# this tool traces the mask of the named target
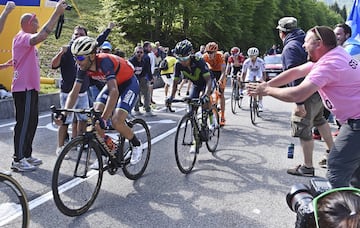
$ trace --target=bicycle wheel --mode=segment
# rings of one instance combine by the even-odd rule
[[[239,100],[239,95],[237,83],[236,81],[233,81],[232,91],[231,98],[231,109],[233,114],[236,114],[236,106],[238,106]]]
[[[241,108],[243,100],[243,95],[238,94],[241,96],[239,96],[238,107]],[[243,87],[242,82],[238,82],[239,84],[238,85],[238,89],[244,88]]]
[[[70,216],[78,216],[86,212],[94,202],[99,192],[101,186],[103,174],[103,169],[90,169],[90,165],[91,165],[98,161],[98,167],[103,167],[103,162],[99,146],[95,140],[96,139],[89,139],[85,136],[79,136],[66,145],[60,154],[55,164],[52,179],[52,190],[55,203],[59,210],[64,214]]]
[[[125,176],[131,180],[135,180],[141,177],[145,171],[148,164],[150,158],[151,148],[151,138],[150,131],[146,122],[142,119],[135,119],[128,123],[129,127],[131,127],[137,138],[141,141],[142,145],[142,155],[141,160],[137,163],[133,165],[130,162],[132,147],[128,140],[122,139],[120,144],[124,152],[124,159],[125,163],[122,169]]]
[[[212,118],[208,117],[207,120],[207,124],[209,127],[209,136],[207,141],[206,142],[207,149],[212,153],[216,151],[218,145],[220,134],[219,115],[218,111],[216,107],[212,107]]]
[[[194,132],[195,124],[192,118],[189,114],[183,116],[178,124],[175,137],[175,156],[177,165],[180,171],[185,174],[190,173],[193,168],[196,161],[196,156],[199,151],[199,146],[195,143]],[[195,147],[195,151],[190,151],[192,146]]]
[[[252,124],[255,124],[256,114],[256,105],[257,107],[256,101],[252,95],[250,98],[250,112],[251,120]]]
[[[0,172],[0,227],[12,228],[15,227],[22,227],[24,228],[29,226],[29,220],[30,214],[26,195],[24,190],[18,182],[12,177],[7,175]]]

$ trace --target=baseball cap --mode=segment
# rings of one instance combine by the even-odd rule
[[[111,51],[112,49],[112,45],[107,41],[103,41],[105,42],[101,45],[101,49],[107,49]]]
[[[276,28],[282,31],[287,32],[291,31],[296,28],[297,28],[297,19],[293,17],[282,17],[278,22],[278,26]]]

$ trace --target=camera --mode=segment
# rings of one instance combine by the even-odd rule
[[[65,9],[66,10],[71,10],[73,7],[71,5],[67,5]]]
[[[292,186],[289,193],[287,194],[286,199],[288,205],[290,209],[296,213],[296,219],[295,228],[316,228],[315,220],[314,215],[314,210],[312,202],[314,198],[322,193],[331,189],[331,185],[326,179],[320,178],[312,178],[310,181],[309,186],[302,184],[297,184]]]

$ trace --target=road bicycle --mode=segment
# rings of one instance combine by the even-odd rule
[[[259,110],[259,105],[257,96],[250,96],[250,116],[252,124],[254,125],[256,124],[255,119],[256,121],[256,117],[260,117]],[[247,82],[243,82],[246,83],[260,83],[257,81],[249,81]]]
[[[231,83],[232,87],[231,98],[231,109],[233,114],[236,114],[236,107],[241,108],[243,97],[243,95],[239,93],[242,85],[242,82],[239,82],[237,77],[239,76],[235,75],[232,75]]]
[[[12,177],[8,174],[4,173],[0,171],[0,227],[7,227],[12,228],[21,227],[25,228],[29,226],[30,213],[29,208],[28,202],[26,194],[24,190],[18,182]]]
[[[138,118],[126,121],[126,124],[130,127],[137,137],[142,143],[142,156],[140,162],[131,165],[130,160],[133,147],[127,139],[118,133],[118,140],[114,139],[115,149],[110,149],[109,147],[95,129],[97,122],[101,117],[101,113],[96,111],[92,108],[87,110],[77,109],[57,109],[52,105],[51,110],[58,115],[64,112],[72,112],[88,115],[88,122],[86,130],[84,134],[73,139],[65,146],[59,155],[55,164],[52,179],[52,190],[55,203],[58,209],[64,214],[68,216],[78,216],[86,212],[94,202],[99,192],[102,181],[104,171],[108,171],[109,175],[114,175],[120,167],[124,174],[128,179],[135,180],[141,177],[145,170],[149,161],[151,150],[151,140],[149,128],[144,120]]]
[[[182,99],[174,99],[171,103],[183,102],[188,104],[189,110],[180,120],[178,123],[175,138],[175,155],[177,166],[182,173],[186,174],[190,173],[194,166],[196,161],[197,155],[202,144],[204,141],[209,152],[215,152],[218,145],[220,134],[219,116],[217,108],[214,103],[209,110],[202,110],[200,115],[198,114],[198,110],[202,103],[199,98],[187,98]]]

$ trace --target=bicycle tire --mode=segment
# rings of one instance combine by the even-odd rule
[[[218,144],[220,135],[219,114],[217,109],[214,105],[212,108],[213,119],[211,123],[211,120],[208,116],[207,120],[209,128],[208,141],[207,139],[206,144],[208,151],[213,153],[216,151]]]
[[[98,162],[98,167],[103,167],[102,155],[97,141],[93,138],[83,135],[84,136],[79,136],[72,140],[67,144],[59,155],[54,168],[52,179],[52,191],[55,204],[60,211],[64,214],[71,217],[78,216],[86,212],[93,204],[100,190],[103,176],[103,168],[91,169],[90,166],[96,162]]]
[[[26,194],[24,190],[20,184],[12,177],[6,174],[0,172],[0,227],[10,228],[17,227],[21,227],[25,228],[29,227],[30,214],[29,207]]]
[[[256,116],[256,102],[253,96],[251,96],[250,99],[250,112],[251,120],[252,124],[255,124]]]
[[[195,152],[190,153],[190,149],[193,144],[195,139],[194,134],[195,122],[190,114],[187,114],[182,117],[177,126],[175,138],[175,155],[176,163],[179,169],[182,173],[187,174],[191,172],[195,164],[197,155],[199,151],[199,145],[195,146]],[[198,139],[198,143],[200,143]]]
[[[236,99],[236,98],[238,95],[238,88],[237,83],[238,82],[234,81],[233,82],[231,97],[231,109],[233,114],[236,114],[236,106],[240,105],[239,104],[239,100]]]
[[[132,149],[131,151],[132,146],[130,145],[129,141],[122,137],[120,144],[121,148],[124,153],[123,158],[124,156],[124,164],[122,168],[124,174],[128,179],[135,180],[141,177],[145,171],[147,167],[150,158],[151,150],[151,138],[150,131],[146,122],[142,119],[134,119],[128,123],[129,127],[131,127],[136,136],[142,143],[143,152],[142,155],[141,160],[137,163],[133,165],[130,163],[131,155]]]

